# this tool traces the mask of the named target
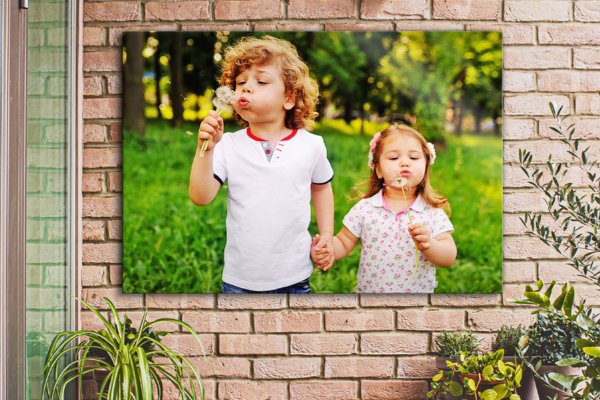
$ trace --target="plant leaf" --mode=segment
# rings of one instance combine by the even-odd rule
[[[558,373],[553,372],[549,372],[548,377],[553,381],[563,386],[565,389],[570,390],[572,382],[573,382],[575,378],[573,377]]]

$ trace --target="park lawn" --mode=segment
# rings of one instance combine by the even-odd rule
[[[148,120],[146,137],[141,138],[124,131],[123,154],[123,287],[125,293],[218,293],[222,284],[223,249],[225,245],[226,183],[212,203],[205,207],[196,207],[188,197],[189,174],[196,147],[196,135],[187,135],[186,131],[197,132],[197,124],[189,124],[183,129],[171,129],[166,121]],[[432,185],[448,197],[452,208],[453,236],[458,248],[457,262],[449,269],[438,268],[438,293],[500,293],[502,285],[502,143],[500,138],[465,135],[461,139],[449,138],[447,151],[438,150],[438,157],[432,171]],[[327,121],[313,131],[323,136],[328,150],[328,157],[335,172],[333,187],[335,202],[335,231],[342,229],[342,218],[359,199],[352,188],[368,178],[370,171],[367,165],[368,144],[377,125],[365,125],[366,135],[352,134],[337,121]],[[329,272],[315,271],[311,277],[311,288],[318,293],[351,293],[354,289],[360,253],[359,244],[349,256],[336,262]],[[309,229],[311,235],[318,233],[314,213]],[[225,131],[234,131],[240,127],[227,125]]]

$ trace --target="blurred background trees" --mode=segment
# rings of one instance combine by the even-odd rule
[[[416,128],[430,140],[443,143],[447,134],[460,136],[465,130],[477,134],[487,131],[500,136],[501,106],[502,37],[500,32],[269,32],[294,44],[320,85],[319,119],[341,119],[347,124],[358,120],[359,133],[364,133],[364,123],[400,121]],[[125,32],[125,69],[126,95],[141,90],[132,83],[129,75],[138,74],[130,67],[143,63],[143,86],[144,112],[138,107],[130,107],[135,114],[126,113],[127,126],[134,130],[144,125],[136,119],[167,119],[173,127],[182,127],[184,121],[200,121],[210,109],[213,90],[218,87],[217,78],[224,49],[246,34],[261,36],[266,33],[232,32],[151,32],[143,37],[143,49],[130,37],[143,35],[136,32]]]

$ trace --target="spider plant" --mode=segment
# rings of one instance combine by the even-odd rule
[[[110,400],[153,400],[153,381],[156,387],[158,399],[163,399],[163,385],[161,376],[176,386],[183,400],[196,399],[198,394],[191,378],[195,377],[200,388],[200,398],[204,400],[204,391],[198,371],[187,358],[169,349],[160,342],[160,336],[168,335],[168,332],[156,331],[150,326],[163,322],[175,323],[187,329],[198,341],[204,353],[200,338],[190,325],[182,321],[170,318],[162,318],[151,322],[147,322],[147,308],[144,313],[138,329],[131,326],[131,321],[125,316],[122,323],[113,304],[108,298],[104,298],[111,311],[112,319],[116,321],[113,325],[96,309],[81,299],[74,297],[96,315],[104,323],[104,328],[98,332],[86,329],[62,332],[55,337],[50,346],[43,370],[44,379],[42,399],[55,399],[64,400],[67,385],[77,379],[79,384],[80,397],[82,398],[82,379],[84,375],[97,370],[108,371],[100,387],[99,398]],[[72,355],[72,360],[64,362],[65,358]]]

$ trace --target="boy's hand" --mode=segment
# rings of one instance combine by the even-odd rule
[[[311,245],[311,257],[317,268],[326,271],[332,266],[334,261],[333,246],[333,240],[331,237],[331,243],[330,247],[327,247],[327,241],[321,238],[319,234],[315,235],[315,236]]]
[[[198,137],[198,147],[201,148],[205,140],[209,139],[208,145],[205,151],[211,151],[217,143],[221,140],[223,133],[223,120],[221,116],[214,110],[210,110],[207,117],[202,121],[199,128]]]
[[[409,232],[414,240],[418,243],[418,250],[427,250],[431,247],[430,240],[430,233],[428,228],[424,226],[420,223],[416,223],[408,227]]]

